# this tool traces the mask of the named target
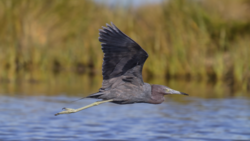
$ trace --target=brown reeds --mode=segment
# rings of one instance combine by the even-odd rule
[[[112,21],[122,30],[142,46],[149,53],[149,59],[147,60],[143,71],[145,79],[160,77],[214,81],[225,81],[230,85],[233,83],[238,85],[245,90],[250,89],[250,65],[249,61],[250,49],[250,15],[245,13],[250,13],[250,0],[244,0],[235,1],[231,0],[222,0],[218,1],[214,0],[195,1],[189,0],[176,0],[164,1],[159,4],[144,5],[139,7],[130,6],[126,7],[119,6],[111,8],[105,5],[94,3],[93,1],[69,0],[44,0],[40,1],[26,0],[0,0],[0,81],[17,81],[20,73],[29,72],[22,75],[22,79],[33,81],[41,81],[49,77],[48,72],[57,73],[61,71],[70,71],[78,73],[101,74],[101,67],[103,55],[98,40],[98,30],[103,25]]]

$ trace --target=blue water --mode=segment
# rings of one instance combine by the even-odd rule
[[[66,97],[62,96],[56,97],[16,97],[0,96],[0,139],[5,141],[12,140],[22,141],[31,140],[50,140],[54,141],[61,140],[65,140],[104,141],[138,141],[153,141],[158,140],[169,141],[208,141],[212,140],[225,141],[235,140],[236,141],[250,141],[250,100],[242,98],[226,99],[200,99],[189,97],[183,97],[184,100],[180,102],[169,99],[166,102],[159,105],[143,104],[119,105],[108,103],[102,104],[73,114],[54,116],[55,113],[60,112],[63,107],[78,108],[96,101],[92,99],[85,99],[68,105],[68,102],[78,99],[75,97]]]

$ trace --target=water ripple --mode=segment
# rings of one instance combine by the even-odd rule
[[[68,107],[77,108],[89,104],[96,100],[87,99],[68,105],[65,101],[72,101],[78,98],[60,97],[12,97],[0,96],[0,140],[68,140],[113,141],[142,140],[171,140],[204,141],[216,140],[220,141],[235,140],[245,141],[250,140],[250,103],[248,99],[199,99],[190,97],[186,99],[185,104],[169,100],[165,103],[159,105],[143,104],[119,105],[108,103],[87,109],[78,113],[67,115],[53,116],[64,107]]]

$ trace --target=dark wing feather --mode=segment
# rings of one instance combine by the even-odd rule
[[[111,26],[107,24],[106,23],[107,27],[103,27],[103,29],[100,29],[99,36],[100,34],[99,41],[103,44],[101,44],[103,52],[104,52],[104,58],[102,68],[103,79],[108,80],[115,77],[119,77],[123,75],[127,76],[136,77],[140,83],[143,83],[142,74],[141,76],[143,66],[148,56],[148,54],[134,41],[122,32],[111,22]]]

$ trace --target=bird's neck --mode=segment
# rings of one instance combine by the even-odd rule
[[[164,95],[163,94],[158,92],[157,87],[156,89],[155,85],[151,85],[151,103],[155,104],[159,104],[163,102],[165,99]]]

